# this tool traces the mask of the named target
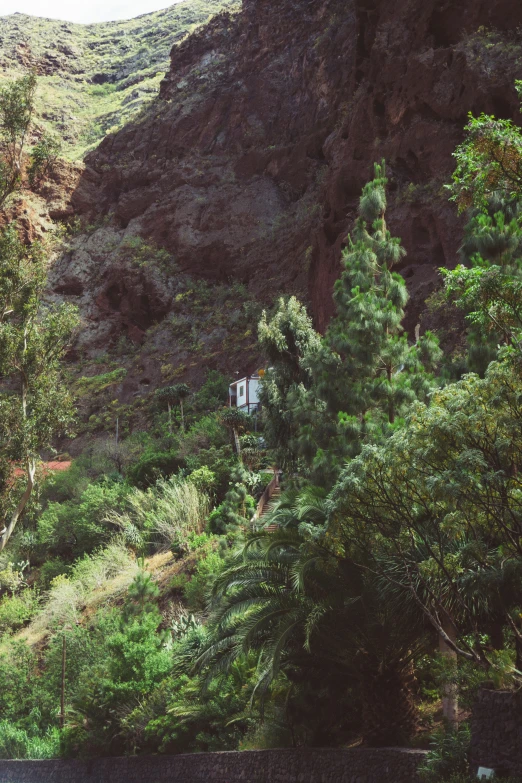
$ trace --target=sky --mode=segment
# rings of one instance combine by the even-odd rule
[[[0,0],[0,16],[18,12],[32,15],[57,19],[74,22],[88,23],[132,18],[136,16],[168,7],[182,0]]]

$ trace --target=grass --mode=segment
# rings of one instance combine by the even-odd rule
[[[159,546],[163,549],[173,548],[177,551],[185,553],[190,549],[190,535],[201,533],[209,510],[207,497],[197,489],[191,481],[173,478],[158,481],[153,489],[145,491],[135,489],[128,498],[129,510],[126,514],[113,513],[110,519],[111,523],[124,530],[131,524],[152,531],[157,539]]]
[[[80,395],[87,394],[93,394],[98,393],[123,380],[128,372],[125,368],[119,368],[108,372],[93,376],[84,376],[78,379],[77,384],[77,388]]]
[[[35,606],[33,610],[33,618],[27,626],[16,633],[15,637],[32,646],[40,646],[51,632],[65,625],[75,625],[82,622],[102,607],[123,602],[129,586],[139,570],[140,564],[124,544],[116,539],[105,548],[90,556],[84,558],[77,563],[66,577],[62,576],[55,579],[41,601],[39,609]],[[183,560],[176,559],[171,551],[158,553],[145,559],[145,566],[159,586],[164,591],[174,576],[184,569],[193,567],[195,555],[190,554]]]
[[[40,74],[38,82],[37,109],[39,125],[58,134],[64,145],[64,155],[73,160],[81,159],[107,135],[116,131],[131,120],[157,96],[160,82],[169,68],[171,48],[216,14],[224,10],[234,12],[240,9],[240,0],[186,0],[171,7],[129,20],[87,25],[76,24],[18,14],[0,18],[1,35],[0,40],[0,80],[14,78],[26,70],[27,65],[20,62],[19,43],[25,43],[30,63],[36,64]]]
[[[41,610],[31,624],[33,632],[45,632],[67,624],[74,625],[79,622],[83,611],[114,600],[124,594],[139,568],[138,563],[122,542],[115,541],[104,549],[90,556],[86,556],[76,564],[68,576],[60,576],[53,580],[46,600]]]

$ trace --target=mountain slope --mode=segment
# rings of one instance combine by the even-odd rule
[[[84,25],[18,14],[0,17],[0,76],[8,78],[34,68],[39,76],[37,107],[41,124],[58,132],[64,142],[66,155],[73,160],[82,156],[87,150],[96,146],[105,135],[129,122],[157,93],[160,81],[168,67],[169,53],[173,46],[216,13],[224,9],[239,9],[239,0],[190,0],[178,3],[167,9],[143,15],[130,20]]]

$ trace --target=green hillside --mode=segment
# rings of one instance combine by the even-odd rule
[[[67,157],[77,159],[96,146],[107,133],[114,131],[129,121],[157,94],[160,82],[168,68],[170,49],[212,16],[224,10],[234,11],[240,8],[239,0],[186,0],[163,10],[140,16],[130,20],[84,25],[18,14],[0,17],[0,79],[9,79],[34,68],[39,76],[38,85],[37,109],[42,125],[57,132],[63,140]]]

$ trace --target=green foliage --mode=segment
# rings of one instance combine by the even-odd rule
[[[81,395],[88,395],[100,393],[113,385],[121,382],[128,372],[125,368],[117,368],[117,369],[94,376],[82,377],[77,381],[78,390]]]
[[[57,160],[60,154],[62,146],[59,140],[49,133],[43,133],[39,140],[33,147],[30,154],[30,163],[28,169],[29,184],[33,187],[39,184],[52,174]]]
[[[175,385],[162,388],[156,391],[156,396],[159,400],[172,405],[178,404],[189,396],[191,392],[190,388],[187,384],[181,383]]]
[[[419,769],[420,778],[427,783],[439,783],[446,780],[450,780],[457,776],[466,777],[468,772],[468,755],[471,738],[470,730],[468,724],[461,724],[456,728],[443,727],[433,735],[430,750],[425,760]]]
[[[130,530],[142,531],[160,548],[169,548],[179,554],[186,553],[189,549],[190,535],[203,532],[208,510],[208,497],[197,489],[195,484],[187,479],[174,477],[168,480],[160,479],[156,484],[145,491],[133,489],[126,496],[126,509],[123,513],[115,510],[108,513],[106,519],[112,525],[125,533]]]
[[[55,578],[67,574],[69,570],[70,566],[61,559],[57,557],[49,557],[45,561],[39,569],[38,580],[38,586],[43,590],[48,590]]]
[[[180,445],[180,452],[185,456],[193,455],[197,456],[201,451],[213,448],[218,449],[226,445],[229,441],[229,435],[222,421],[220,413],[214,413],[199,417],[190,427],[188,431],[181,436]]]
[[[341,276],[333,288],[336,312],[322,341],[314,331],[304,309],[296,300],[280,301],[278,310],[270,322],[265,315],[260,323],[260,340],[271,368],[263,378],[262,397],[266,417],[265,434],[269,445],[277,448],[278,463],[292,470],[306,466],[316,481],[330,482],[344,460],[357,454],[362,443],[385,435],[400,422],[409,404],[416,399],[426,399],[434,384],[431,374],[441,356],[436,337],[428,332],[413,345],[409,344],[401,325],[408,296],[404,279],[391,269],[405,254],[399,239],[391,236],[385,221],[387,180],[384,163],[375,166],[375,178],[365,186],[360,200],[359,217],[343,254]]]
[[[26,139],[29,133],[34,113],[34,100],[36,88],[36,75],[32,73],[9,83],[0,90],[0,137],[3,149],[0,158],[0,206],[4,203],[7,198],[16,188],[20,184],[22,175],[22,161]]]
[[[165,387],[156,391],[156,397],[160,403],[167,406],[169,414],[169,430],[172,434],[172,424],[171,407],[179,404],[181,416],[181,428],[184,432],[185,426],[183,401],[187,399],[191,393],[190,387],[187,384],[182,383],[171,386]]]
[[[0,539],[0,551],[4,548],[12,534],[31,496],[36,479],[36,466],[42,450],[50,447],[55,437],[69,433],[73,418],[72,398],[62,375],[62,360],[78,322],[77,310],[69,304],[44,307],[42,301],[46,280],[46,263],[43,247],[36,242],[27,248],[22,243],[13,224],[0,234],[0,373],[4,380],[4,389],[0,396],[0,473],[4,478],[3,497],[0,497],[2,516],[6,523],[6,529]],[[11,463],[19,463],[24,467],[23,490],[12,498],[7,477]]]
[[[452,199],[457,202],[460,212],[472,206],[482,208],[486,206],[489,198],[496,193],[507,199],[519,198],[522,187],[522,135],[520,130],[512,121],[499,119],[489,115],[481,114],[478,118],[470,114],[468,124],[465,130],[466,138],[454,153],[457,163],[451,188],[453,193]],[[520,97],[522,94],[522,81],[515,83]]]
[[[140,616],[148,612],[155,611],[156,607],[155,602],[159,595],[159,590],[156,584],[152,580],[151,575],[142,569],[138,572],[128,588],[126,600],[122,616],[122,621],[124,625],[135,617]]]
[[[207,466],[203,466],[194,470],[188,475],[188,479],[193,483],[200,492],[209,493],[216,484],[216,475]]]
[[[441,354],[435,336],[428,333],[411,346],[403,332],[402,322],[408,297],[404,278],[391,270],[405,254],[399,239],[391,236],[385,221],[387,180],[384,163],[375,165],[375,178],[365,186],[360,202],[359,217],[343,254],[343,271],[334,288],[335,314],[328,328],[325,343],[331,353],[323,351],[310,362],[316,376],[318,390],[341,427],[338,437],[340,453],[352,457],[366,440],[378,438],[380,431],[386,432],[401,418],[414,399],[426,399],[434,384],[430,371],[434,369]]]
[[[484,379],[472,375],[433,394],[430,405],[415,405],[408,424],[394,434],[382,447],[368,446],[345,469],[330,498],[330,508],[336,519],[329,532],[338,537],[355,560],[371,561],[374,569],[404,606],[412,595],[437,633],[443,634],[440,615],[450,616],[458,637],[456,652],[485,670],[497,664],[488,653],[487,639],[479,631],[500,622],[512,628],[520,645],[519,582],[522,566],[520,545],[511,535],[508,518],[519,513],[519,477],[511,466],[520,460],[522,444],[518,436],[519,406],[522,390],[518,368],[507,362],[491,364]]]
[[[247,486],[252,478],[250,472],[241,465],[237,465],[231,475],[231,480],[228,491],[222,504],[212,511],[209,517],[209,526],[212,532],[223,534],[238,527],[247,525],[251,518],[255,507],[255,500],[249,495]]]
[[[62,737],[62,752],[66,755],[103,755],[120,754],[128,749],[122,737],[122,723],[129,708],[121,709],[122,705],[133,705],[145,698],[168,674],[172,666],[171,654],[167,648],[165,634],[158,631],[162,616],[153,608],[148,611],[136,614],[117,626],[108,629],[108,634],[102,645],[105,655],[99,660],[95,660],[81,672],[71,699],[71,709],[75,719],[68,724]]]
[[[168,478],[179,471],[184,466],[184,461],[176,449],[165,451],[156,451],[153,446],[145,450],[145,451],[135,463],[131,465],[127,471],[127,479],[130,484],[141,489],[145,489],[156,483],[159,478]]]
[[[17,630],[22,627],[36,614],[39,604],[39,600],[37,595],[33,589],[26,589],[18,595],[13,595],[9,597],[4,597],[0,603],[0,635]]]
[[[58,728],[49,729],[42,735],[35,726],[34,734],[24,729],[13,726],[8,720],[0,720],[0,758],[7,759],[43,759],[54,758],[59,755],[60,739]]]
[[[197,409],[203,411],[216,410],[227,403],[229,386],[229,378],[216,370],[207,371],[205,382],[198,391],[195,396],[195,405]]]
[[[43,502],[62,502],[70,500],[77,500],[90,482],[91,478],[81,460],[74,460],[71,465],[67,470],[62,470],[50,473],[42,484],[40,493],[40,497]]]
[[[223,499],[228,489],[232,472],[235,468],[237,461],[230,445],[224,445],[218,448],[214,446],[200,449],[197,453],[187,456],[186,460],[188,468],[192,470],[197,470],[201,467],[205,467],[213,473],[215,477],[215,484],[213,488],[214,499],[218,503]]]
[[[116,513],[124,508],[131,489],[120,482],[103,481],[99,483],[89,484],[77,501],[51,502],[40,516],[37,525],[37,532],[42,550],[54,557],[73,559],[83,554],[92,552],[104,543],[109,541],[115,530],[107,521],[109,512]]]
[[[249,430],[252,425],[252,421],[250,415],[238,408],[231,407],[223,410],[220,414],[221,422],[227,427],[239,433]]]
[[[470,367],[483,373],[489,362],[495,358],[499,345],[514,346],[520,351],[522,331],[522,314],[519,303],[522,290],[522,268],[521,263],[522,235],[520,203],[515,200],[502,200],[498,194],[489,198],[485,207],[474,211],[466,229],[465,240],[461,251],[465,264],[459,264],[455,270],[442,270],[445,282],[446,296],[466,312],[469,325]]]
[[[187,606],[190,611],[200,612],[204,611],[207,605],[213,583],[225,566],[225,562],[219,551],[212,551],[212,541],[202,552],[194,573],[184,587],[184,597],[187,603]]]
[[[293,401],[298,389],[309,389],[311,385],[311,374],[304,361],[308,354],[316,352],[319,348],[320,340],[304,307],[294,296],[286,300],[280,298],[275,315],[270,320],[264,311],[259,324],[259,341],[270,366],[263,379],[260,395],[264,410],[265,436],[270,447],[275,449],[278,463],[281,467],[292,469],[296,467],[299,453],[298,440],[300,435],[299,420],[294,411]]]

